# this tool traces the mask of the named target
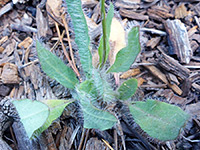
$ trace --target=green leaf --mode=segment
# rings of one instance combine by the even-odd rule
[[[114,7],[112,3],[111,2],[110,6],[106,19],[106,33],[107,31],[106,40],[106,51],[105,58],[106,56],[105,60],[104,64],[105,63],[108,57],[108,56],[110,49],[109,40],[111,27],[112,19],[114,15]],[[98,50],[99,56],[99,64],[102,64],[103,54],[103,50],[104,52],[103,47],[103,37],[101,37]]]
[[[72,21],[74,29],[75,35],[75,41],[78,47],[79,51],[80,59],[83,70],[88,74],[85,75],[89,74],[92,69],[92,56],[90,51],[89,48],[90,41],[88,33],[88,29],[84,14],[83,15],[81,4],[81,0],[66,0],[68,13],[70,14]]]
[[[87,93],[92,93],[90,92],[94,89],[94,85],[92,80],[86,80],[79,85],[79,90],[83,91]]]
[[[138,85],[137,79],[130,79],[126,81],[119,87],[118,91],[119,95],[118,99],[119,98],[121,100],[126,100],[134,95],[137,89],[137,85]]]
[[[81,103],[84,119],[84,128],[91,128],[103,130],[109,129],[113,127],[113,126],[117,121],[115,117],[113,115],[106,111],[101,110],[92,105],[91,102],[90,102],[87,100],[83,101],[82,99]]]
[[[38,137],[36,136],[38,136],[51,125],[53,121],[57,119],[62,113],[66,106],[73,102],[74,101],[68,100],[43,100],[42,102],[48,106],[50,111],[50,113],[46,121],[43,126],[42,126],[37,130],[34,132],[34,136]]]
[[[49,51],[47,50],[37,41],[36,44],[37,51],[41,66],[42,66],[42,70],[50,77],[53,79],[54,79],[64,86],[71,89],[74,89],[75,84],[78,83],[78,79],[77,79],[75,74],[72,70],[72,69],[67,66],[56,56]]]
[[[189,118],[189,115],[180,109],[179,107],[162,102],[154,100],[147,100],[146,102],[136,101],[134,105],[130,105],[129,108],[132,115],[138,125],[148,134],[154,138],[156,138],[162,141],[173,140],[179,135],[181,129]]]
[[[93,70],[93,79],[94,87],[98,94],[98,98],[99,97],[104,101],[108,101],[106,102],[113,101],[115,98],[115,94],[113,90],[107,80],[109,78],[105,75],[108,75],[104,72],[102,72],[98,70]]]
[[[109,72],[123,72],[128,70],[135,60],[140,51],[141,47],[140,48],[139,33],[139,27],[135,27],[133,28],[132,28],[128,35],[128,45],[124,48],[120,50],[117,54],[115,62],[110,68],[108,71]]]
[[[13,103],[15,106],[21,119],[21,121],[23,124],[27,134],[30,139],[34,131],[41,127],[44,124],[48,117],[49,113],[49,107],[44,104],[38,101],[33,101],[29,99],[25,99],[23,100],[19,100],[13,101]]]
[[[83,112],[84,122],[84,128],[92,128],[96,129],[105,130],[111,128],[117,121],[115,117],[113,115],[106,111],[99,109],[92,104],[95,103],[96,103],[99,96],[97,95],[98,91],[94,85],[93,87],[94,83],[93,80],[87,80],[80,84],[80,85],[77,89],[77,93],[76,98],[80,100],[80,104]]]
[[[103,75],[101,71],[100,73],[99,70],[95,69],[93,69],[92,77],[94,78],[87,80],[86,80],[80,84],[79,89],[79,90],[83,91],[93,97],[95,98],[99,97],[98,98],[104,101],[113,101],[111,100],[115,99],[115,94],[109,83],[106,80],[106,75]]]
[[[86,80],[79,85],[79,90],[84,92],[92,96],[93,97],[98,97],[98,96],[97,92],[98,94],[97,90],[94,85],[94,81],[92,79],[90,80]]]

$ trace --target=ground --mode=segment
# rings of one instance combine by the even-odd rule
[[[34,100],[61,98],[71,98],[69,90],[50,78],[42,71],[38,58],[36,50],[36,39],[40,39],[48,49],[62,59],[65,63],[69,65],[63,50],[70,51],[72,46],[74,57],[78,70],[82,74],[79,59],[78,50],[74,40],[74,34],[72,24],[68,14],[65,2],[61,0],[35,0],[31,1],[25,0],[4,0],[0,2],[0,107],[1,105],[0,114],[0,149],[16,149],[23,150],[32,149],[41,150],[46,149],[53,150],[57,149],[61,150],[68,149],[85,149],[89,150],[100,149],[124,149],[124,141],[126,149],[195,149],[199,149],[200,145],[200,93],[200,46],[200,4],[199,0],[186,0],[182,1],[178,0],[116,0],[106,1],[106,12],[111,1],[114,5],[115,13],[115,22],[112,26],[113,33],[110,39],[111,51],[108,64],[113,64],[117,52],[127,43],[125,38],[131,27],[140,26],[140,31],[141,51],[133,65],[127,72],[114,75],[110,79],[114,88],[125,80],[133,77],[138,79],[139,83],[139,87],[136,94],[131,100],[145,100],[149,98],[169,103],[178,106],[185,111],[191,116],[180,135],[176,140],[164,142],[152,138],[142,131],[136,123],[132,120],[127,108],[120,101],[116,105],[116,110],[120,115],[120,126],[104,131],[92,129],[84,129],[82,115],[78,103],[72,103],[66,108],[61,117],[48,128],[41,136],[31,140],[28,139],[21,123],[15,118],[16,114],[10,101],[14,99],[21,99],[28,98]],[[98,64],[97,48],[99,39],[101,35],[101,17],[99,1],[95,0],[81,0],[86,19],[88,24],[94,65]],[[65,33],[69,31],[70,39]],[[71,40],[71,46],[67,42]],[[66,29],[65,23],[69,24]]]

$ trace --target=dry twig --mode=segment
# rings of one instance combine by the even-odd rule
[[[69,63],[73,70],[79,78],[80,76],[80,75],[78,71],[74,66],[70,58],[68,53],[67,52],[62,39],[58,25],[58,24],[59,23],[55,22],[56,29],[61,43],[64,54],[66,57]]]

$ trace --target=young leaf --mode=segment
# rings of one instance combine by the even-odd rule
[[[111,100],[115,99],[115,94],[110,85],[106,80],[106,79],[105,75],[101,74],[100,74],[99,70],[93,69],[92,79],[86,80],[80,84],[79,89],[79,90],[84,91],[84,92],[89,94],[95,98],[97,98],[97,97],[102,100],[105,101],[113,101]]]
[[[141,47],[140,48],[139,35],[139,27],[135,27],[133,28],[132,28],[128,35],[128,45],[124,48],[120,50],[117,54],[115,62],[110,68],[108,71],[109,72],[122,72],[127,71],[135,60],[140,51]]]
[[[94,96],[97,96],[97,92],[94,86],[93,80],[86,80],[79,85],[79,90],[84,91],[86,93],[90,94]]]
[[[77,97],[80,101],[80,104],[83,112],[84,122],[84,128],[92,128],[96,129],[105,130],[111,128],[117,121],[115,117],[113,115],[106,111],[104,111],[95,107],[92,103],[97,101],[98,93],[97,95],[97,90],[94,85],[94,82],[91,80],[87,80],[80,84],[80,85],[77,90]]]
[[[75,74],[72,70],[72,69],[67,66],[56,56],[49,51],[47,50],[37,41],[36,44],[37,51],[41,66],[43,70],[47,75],[53,79],[54,79],[64,86],[68,88],[74,89],[75,84],[78,83],[78,79],[77,79]]]
[[[99,97],[104,101],[111,101],[115,99],[115,94],[113,90],[110,85],[106,79],[107,79],[106,74],[103,72],[98,71],[100,70],[93,70],[93,75],[94,87],[97,92]]]
[[[82,11],[81,2],[81,0],[66,0],[68,13],[70,14],[72,21],[74,29],[75,35],[75,41],[78,47],[79,51],[80,59],[83,70],[89,75],[92,68],[92,56],[90,51],[89,48],[90,41],[88,33],[88,29],[86,21],[84,15]]]
[[[119,95],[118,99],[119,98],[121,100],[126,100],[135,94],[136,90],[137,90],[137,86],[138,84],[137,79],[130,79],[126,81],[119,87],[118,91]]]
[[[110,49],[109,43],[110,31],[112,29],[110,29],[113,16],[114,16],[114,7],[112,3],[111,2],[110,6],[106,19],[106,33],[107,31],[106,36],[106,51],[105,58],[105,62],[103,62],[103,50],[104,52],[103,47],[103,37],[101,37],[98,50],[99,56],[99,62],[100,64],[105,63],[108,57],[108,56]]]
[[[38,136],[51,125],[51,123],[59,117],[60,117],[60,116],[62,113],[66,106],[73,102],[74,101],[66,100],[43,100],[42,102],[48,106],[50,111],[50,113],[46,121],[43,125],[44,126],[42,126],[34,132],[34,136],[38,137],[36,136]]]
[[[49,110],[48,106],[38,101],[33,101],[29,99],[25,99],[23,100],[19,100],[13,101],[13,103],[15,106],[21,119],[21,121],[23,124],[27,134],[30,139],[34,131],[41,127],[45,122],[47,119],[49,114]]]
[[[83,101],[83,100],[80,101],[81,103],[84,119],[84,128],[91,128],[103,130],[109,129],[113,127],[113,126],[117,121],[115,117],[113,115],[106,111],[101,110],[95,107],[87,100]]]
[[[140,101],[134,102],[135,104],[129,106],[130,111],[137,124],[148,134],[154,138],[156,138],[162,141],[173,140],[179,135],[180,130],[184,125],[189,117],[190,116],[179,108],[179,107],[162,102],[150,99],[145,102]]]

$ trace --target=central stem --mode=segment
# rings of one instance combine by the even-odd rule
[[[106,15],[105,11],[105,7],[104,3],[105,5],[105,0],[101,0],[101,9],[102,23],[103,38],[103,56],[102,60],[101,69],[103,67],[106,59],[106,37],[107,39],[106,32],[106,20],[105,13]]]

